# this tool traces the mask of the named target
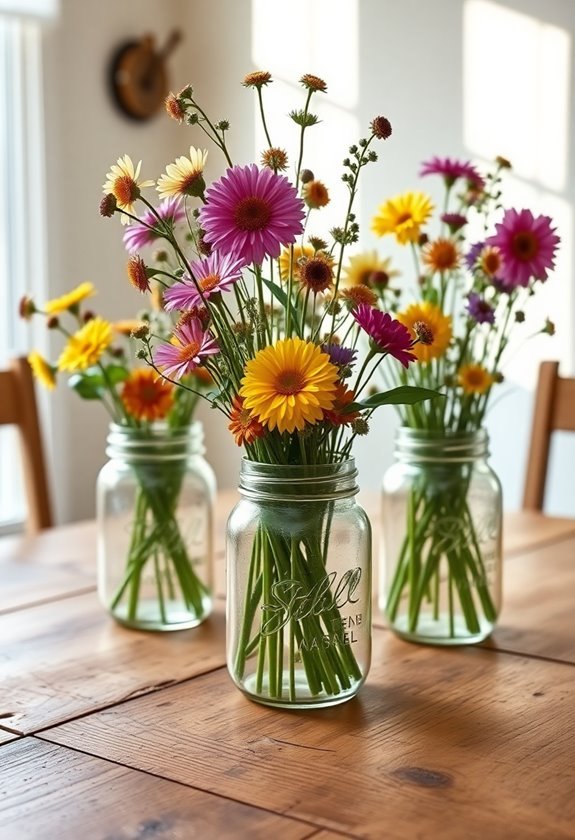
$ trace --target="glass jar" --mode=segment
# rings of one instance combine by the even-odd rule
[[[203,427],[195,421],[189,426],[173,429],[161,424],[147,430],[111,424],[107,441],[107,454],[110,459],[101,470],[97,483],[98,559],[98,590],[101,601],[117,621],[130,627],[151,630],[174,630],[191,628],[202,622],[211,611],[211,567],[213,548],[213,506],[215,494],[215,478],[211,468],[203,457]]]
[[[366,678],[370,662],[371,638],[371,529],[366,513],[355,501],[357,472],[353,458],[342,463],[313,466],[282,466],[242,460],[239,490],[243,497],[230,514],[227,529],[227,665],[233,681],[247,696],[266,705],[296,708],[325,707],[343,702],[354,696]]]
[[[399,635],[412,641],[443,645],[476,643],[487,637],[494,627],[501,605],[502,563],[502,499],[500,481],[487,463],[488,438],[484,429],[469,433],[444,434],[409,428],[399,428],[396,441],[396,463],[386,472],[383,483],[382,539],[383,561],[381,565],[380,604],[392,629]]]

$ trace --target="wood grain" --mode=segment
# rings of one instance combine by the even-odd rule
[[[546,657],[575,665],[575,537],[513,557],[504,565],[503,610],[492,638],[486,645],[522,654]]]
[[[103,609],[94,592],[0,616],[0,658],[2,679],[0,697],[0,715],[3,728],[26,734],[50,725],[159,688],[163,685],[188,678],[224,664],[224,620],[220,604],[217,612],[197,629],[162,634],[130,630],[117,625]]]
[[[0,539],[0,614],[40,602],[96,589],[96,537],[95,522],[85,522],[43,531],[35,535],[4,537]]]
[[[512,656],[477,648],[447,650],[410,645],[383,631],[375,631],[374,665],[360,696],[352,702],[324,711],[284,713],[249,702],[234,688],[223,669],[197,678],[193,681],[50,730],[43,737],[176,780],[253,805],[264,805],[276,812],[320,823],[325,829],[355,833],[367,838],[407,840],[418,837],[476,840],[508,838],[512,826],[515,838],[572,838],[575,821],[575,669],[571,666]]]
[[[530,549],[554,544],[569,536],[575,536],[575,519],[550,517],[538,512],[525,510],[505,513],[503,533],[504,553],[506,557],[521,553]]]
[[[190,838],[250,838],[266,840],[273,836],[294,840],[302,840],[314,832],[309,825],[191,789],[187,787],[32,738],[2,748],[0,768],[0,837],[12,840],[77,840],[81,837],[93,840],[186,840]]]
[[[8,743],[20,737],[13,733],[0,728],[0,745]]]

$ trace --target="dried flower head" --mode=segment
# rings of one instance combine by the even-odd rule
[[[312,170],[306,169],[301,170],[299,178],[302,184],[306,184],[307,183],[314,180],[314,174]]]
[[[371,131],[376,138],[386,140],[392,135],[392,127],[390,122],[385,116],[377,116],[370,124]]]
[[[523,323],[525,320],[525,312],[521,310],[517,310],[515,313],[515,321],[518,323]]]
[[[496,163],[500,169],[511,169],[512,165],[509,160],[502,156],[497,155],[495,159]]]
[[[111,193],[107,193],[109,194],[104,195],[99,204],[99,212],[102,217],[112,217],[116,210],[117,206],[117,202],[116,197]]]
[[[319,209],[325,206],[329,203],[329,194],[327,189],[321,181],[317,180],[312,180],[305,183],[303,189],[303,198],[307,206],[311,209]]]
[[[58,328],[60,324],[59,319],[55,316],[51,316],[47,318],[46,322],[46,326],[48,330],[56,329]]]
[[[367,435],[369,432],[369,426],[368,421],[361,417],[354,421],[352,427],[353,431],[356,435],[361,436]]]
[[[19,316],[25,320],[30,320],[36,311],[36,307],[32,299],[28,296],[24,295],[21,299],[19,303]]]
[[[301,77],[300,82],[301,84],[310,91],[317,92],[317,91],[327,93],[327,83],[317,76],[310,74],[305,74]]]
[[[170,92],[165,100],[165,107],[166,111],[170,117],[180,123],[182,122],[185,116],[185,111],[179,98]]]
[[[552,336],[554,335],[556,331],[555,324],[548,318],[546,318],[544,326],[542,332]]]
[[[285,150],[273,147],[267,149],[262,153],[261,158],[262,165],[267,167],[275,171],[285,171],[288,166],[288,157]]]
[[[340,297],[345,303],[349,310],[353,310],[362,304],[366,304],[370,306],[375,306],[377,303],[377,296],[374,291],[366,286],[359,285],[348,288],[340,292]]]
[[[306,259],[304,258],[300,261],[298,273],[301,284],[307,288],[314,294],[325,292],[332,286],[333,280],[333,258],[321,252],[317,252],[312,258]]]
[[[323,251],[327,250],[328,246],[327,242],[319,237],[311,236],[307,239],[310,245],[314,251]]]
[[[413,325],[413,331],[414,331],[418,341],[422,344],[427,345],[433,344],[434,336],[433,332],[429,325],[422,321],[416,321]]]
[[[133,286],[141,292],[144,293],[150,291],[148,270],[142,258],[138,255],[133,255],[127,263],[127,271],[129,279]]]
[[[135,339],[141,340],[145,338],[149,335],[150,329],[148,324],[141,322],[138,326],[131,330],[130,336]]]
[[[246,75],[242,83],[246,87],[253,87],[259,89],[269,84],[273,81],[270,73],[266,71],[255,71]]]

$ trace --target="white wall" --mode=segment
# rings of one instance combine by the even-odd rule
[[[98,302],[104,315],[114,318],[131,313],[138,302],[124,277],[125,259],[117,220],[100,220],[97,209],[103,177],[110,163],[123,152],[144,160],[144,172],[154,175],[176,154],[201,143],[201,133],[161,118],[144,126],[130,124],[112,110],[104,86],[105,60],[116,41],[149,29],[163,37],[175,23],[184,29],[185,41],[171,64],[174,90],[190,81],[212,115],[231,120],[231,152],[237,163],[254,159],[255,127],[253,96],[239,85],[245,73],[257,67],[270,70],[278,81],[265,91],[292,106],[299,76],[308,71],[324,77],[329,86],[315,145],[310,146],[310,162],[334,188],[340,173],[338,162],[376,114],[386,114],[393,123],[394,135],[381,149],[383,159],[364,180],[361,196],[362,245],[390,253],[391,243],[376,241],[369,232],[369,217],[384,198],[414,186],[418,163],[434,154],[467,157],[480,161],[493,153],[483,137],[474,136],[478,106],[484,113],[490,145],[504,156],[520,158],[522,170],[513,190],[535,210],[550,212],[561,222],[560,234],[566,243],[556,276],[547,290],[544,310],[562,326],[560,339],[537,339],[528,353],[519,352],[508,372],[510,395],[494,409],[490,423],[493,442],[493,463],[503,480],[507,508],[518,507],[526,454],[532,392],[538,358],[559,358],[568,373],[573,364],[572,248],[575,183],[570,159],[550,187],[544,164],[531,166],[528,151],[534,128],[554,121],[549,90],[538,98],[518,84],[513,92],[505,88],[513,66],[531,68],[542,57],[531,52],[564,29],[570,49],[575,26],[571,0],[484,3],[479,10],[496,33],[506,31],[505,9],[521,12],[527,39],[491,55],[488,40],[483,45],[486,62],[507,61],[485,101],[462,103],[473,78],[474,39],[485,36],[476,23],[463,34],[473,0],[292,0],[214,0],[206,2],[123,0],[87,4],[64,0],[61,24],[48,35],[46,47],[46,81],[51,220],[51,293],[56,294],[83,279],[93,279],[101,290]],[[104,458],[105,419],[97,407],[63,395],[56,409],[55,459],[59,512],[62,520],[92,515],[94,477]],[[364,487],[377,487],[392,454],[393,412],[379,414],[369,439],[360,441],[356,450]],[[216,413],[203,409],[210,457],[222,487],[235,485],[239,453]],[[561,510],[572,497],[570,477],[558,472],[558,489],[550,501]],[[573,131],[572,97],[554,107],[567,113],[565,150],[569,150]],[[290,123],[278,115],[271,122],[286,146]],[[542,133],[535,148],[551,143],[550,155],[561,156],[553,140]],[[214,151],[207,174],[214,178],[221,171]],[[573,59],[565,70],[572,85]],[[523,133],[511,129],[526,123]]]

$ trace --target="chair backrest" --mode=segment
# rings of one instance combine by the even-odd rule
[[[523,500],[523,509],[542,510],[544,498],[551,435],[554,430],[575,431],[575,378],[559,378],[558,370],[559,366],[558,362],[549,361],[540,363],[538,381],[535,397],[530,445]]]
[[[32,371],[26,358],[20,357],[12,361],[8,370],[0,370],[0,425],[6,424],[15,425],[19,428],[23,459],[23,471],[28,507],[27,527],[31,532],[52,526],[53,522],[43,447],[36,401]]]

